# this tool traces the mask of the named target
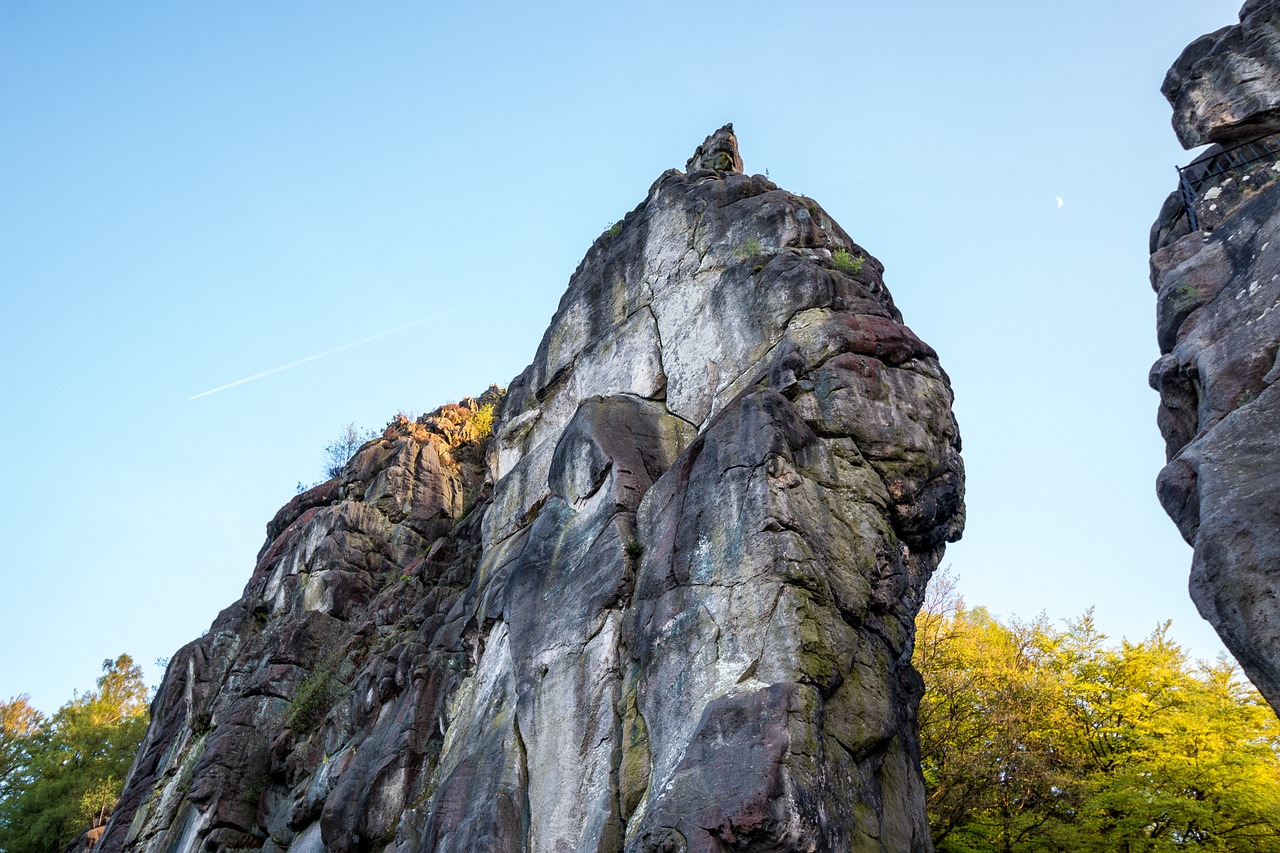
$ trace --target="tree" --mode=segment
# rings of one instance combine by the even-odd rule
[[[22,776],[21,772],[30,762],[30,750],[33,738],[45,721],[44,715],[29,704],[29,696],[23,694],[0,704],[0,801],[19,783]]]
[[[1229,661],[1192,666],[1164,624],[1143,642],[1108,647],[1089,613],[1059,630],[1045,622],[1002,624],[981,608],[966,608],[946,574],[918,617],[915,662],[927,684],[920,711],[922,755],[931,830],[939,853],[990,851],[1115,850],[1123,851],[1206,850],[1280,851],[1280,723]]]
[[[22,767],[13,772],[12,781],[0,801],[0,849],[7,853],[55,853],[87,827],[104,824],[122,790],[123,782],[148,724],[147,693],[141,670],[127,654],[103,663],[103,675],[97,679],[97,690],[73,697],[46,722],[36,724],[26,741]]]
[[[1253,688],[1245,685],[1232,661],[1190,665],[1183,650],[1169,636],[1169,622],[1159,627],[1142,644],[1122,643],[1119,649],[1100,648],[1091,638],[1099,636],[1088,618],[1068,626],[1069,648],[1062,679],[1089,785],[1080,813],[1083,826],[1105,844],[1142,850],[1219,849],[1238,851],[1280,851],[1280,723]],[[1085,645],[1075,638],[1090,638]]]
[[[323,470],[327,478],[333,478],[341,475],[346,464],[364,443],[375,436],[371,432],[358,430],[353,422],[343,427],[339,436],[325,447],[326,462]]]
[[[1054,683],[1038,670],[1054,647],[1042,621],[1005,627],[982,608],[966,609],[958,598],[947,605],[950,612],[924,611],[917,635],[916,664],[926,679],[926,693],[920,708],[922,767],[926,782],[931,830],[939,850],[1020,850],[1029,838],[1048,838],[1057,835],[1078,795],[1070,764],[1063,761],[1061,709]]]

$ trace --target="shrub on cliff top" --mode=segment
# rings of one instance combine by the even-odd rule
[[[353,423],[348,423],[342,430],[337,438],[325,447],[326,462],[323,470],[327,478],[332,478],[340,476],[346,464],[360,447],[367,441],[377,436],[375,432],[367,430],[358,430]]]
[[[493,430],[494,410],[494,406],[492,403],[481,406],[472,418],[472,422],[476,430],[477,436],[482,440],[490,436]]]

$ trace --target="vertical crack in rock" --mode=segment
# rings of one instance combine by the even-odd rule
[[[295,498],[275,518],[244,597],[222,613],[210,634],[178,652],[157,697],[153,724],[101,850],[194,850],[653,853],[658,851],[929,850],[915,719],[922,683],[910,665],[914,618],[929,577],[963,526],[963,470],[949,384],[934,352],[909,331],[883,284],[883,268],[814,202],[745,172],[731,125],[699,145],[685,170],[661,174],[641,204],[595,241],[574,273],[531,364],[510,384],[490,439],[479,437],[473,415],[499,391],[392,428],[360,451],[341,477]]]
[[[1157,423],[1166,443],[1167,463],[1156,481],[1159,500],[1193,550],[1189,590],[1197,606],[1271,706],[1280,711],[1280,501],[1280,452],[1280,403],[1275,358],[1280,341],[1280,195],[1280,166],[1273,155],[1224,171],[1215,166],[1238,155],[1223,148],[1280,130],[1280,7],[1272,0],[1249,0],[1240,11],[1240,23],[1202,37],[1187,47],[1168,73],[1162,90],[1173,107],[1173,126],[1185,148],[1216,142],[1196,160],[1188,173],[1201,177],[1193,207],[1201,230],[1190,232],[1181,190],[1170,195],[1151,231],[1151,282],[1157,294],[1157,338],[1162,354],[1150,372],[1150,384],[1161,394]]]

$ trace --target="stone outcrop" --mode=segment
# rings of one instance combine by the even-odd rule
[[[1272,706],[1280,710],[1280,501],[1280,392],[1276,356],[1280,340],[1280,189],[1274,179],[1276,163],[1264,161],[1208,190],[1197,202],[1206,213],[1199,230],[1189,234],[1178,193],[1171,196],[1152,230],[1151,282],[1157,293],[1157,334],[1161,356],[1151,370],[1150,385],[1160,392],[1159,427],[1165,439],[1168,463],[1157,478],[1158,497],[1188,543],[1194,547],[1189,588],[1195,603]],[[1170,72],[1163,89],[1174,108],[1174,126],[1186,147],[1211,139],[1229,142],[1243,134],[1272,132],[1280,127],[1280,3],[1246,2],[1239,23],[1193,42]],[[1201,157],[1202,161],[1222,151],[1217,145]]]
[[[1248,0],[1239,13],[1240,22],[1201,37],[1187,47],[1169,71],[1162,85],[1162,92],[1174,108],[1173,125],[1181,144],[1188,149],[1208,143],[1229,144],[1280,127],[1280,10],[1274,0]]]
[[[923,685],[910,664],[914,618],[929,577],[963,525],[963,469],[949,383],[933,351],[907,328],[883,283],[882,268],[813,201],[744,172],[731,126],[707,138],[682,171],[663,173],[640,205],[595,241],[572,278],[531,365],[509,385],[491,438],[475,425],[498,392],[442,410],[420,423],[398,422],[358,452],[341,477],[296,497],[275,518],[244,596],[173,660],[153,707],[153,723],[99,850],[444,851],[929,851],[914,717]]]

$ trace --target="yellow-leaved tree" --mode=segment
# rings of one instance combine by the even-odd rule
[[[1108,645],[1089,613],[1059,629],[1045,621],[1002,623],[981,608],[967,608],[946,574],[939,576],[919,617],[915,662],[927,685],[920,713],[922,753],[931,831],[939,853],[1042,851],[1160,851],[1193,850],[1280,851],[1280,722],[1231,662],[1193,663],[1170,636],[1167,622],[1141,642]]]

